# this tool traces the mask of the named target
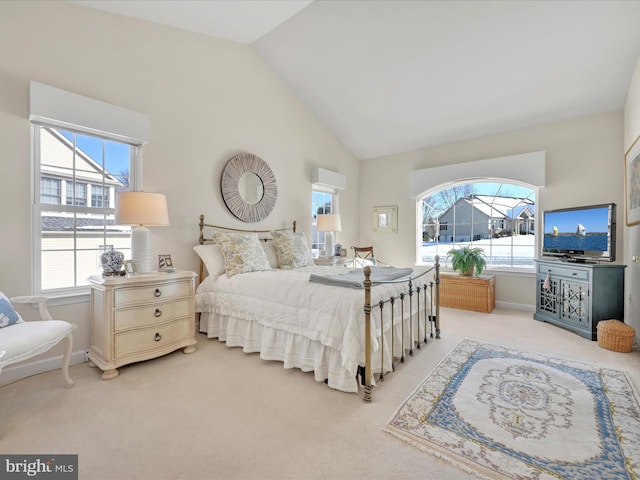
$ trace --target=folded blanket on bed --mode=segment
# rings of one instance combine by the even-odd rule
[[[325,275],[311,274],[308,281],[318,283],[329,285],[360,289],[364,288],[364,282],[365,278],[363,269],[356,269],[343,274],[331,275]],[[411,275],[413,268],[380,267],[372,266],[370,278],[372,282],[388,281]]]

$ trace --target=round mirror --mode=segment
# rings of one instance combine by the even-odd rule
[[[252,172],[247,172],[240,177],[238,190],[241,197],[247,204],[254,205],[258,203],[263,198],[264,188],[261,180],[259,176]]]
[[[243,153],[232,157],[224,168],[221,181],[221,188],[223,200],[232,214],[244,222],[257,222],[267,217],[274,208],[277,196],[277,187],[274,174],[266,162],[258,156],[247,153]]]

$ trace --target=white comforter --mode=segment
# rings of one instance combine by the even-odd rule
[[[275,270],[240,274],[229,278],[224,273],[216,278],[208,276],[198,288],[196,295],[196,312],[210,312],[207,322],[218,322],[222,319],[234,319],[231,323],[242,322],[246,325],[259,325],[260,335],[268,331],[273,338],[285,331],[285,341],[291,344],[286,348],[303,349],[316,348],[311,352],[294,352],[294,355],[331,356],[330,363],[334,364],[329,370],[339,367],[342,371],[337,374],[316,371],[316,380],[322,380],[328,376],[329,386],[346,391],[357,391],[356,373],[358,365],[364,365],[364,290],[325,285],[309,282],[311,273],[331,275],[345,272],[345,268],[318,266],[290,270]],[[394,284],[373,286],[371,304],[375,305],[381,300],[406,290],[406,282]],[[372,328],[373,351],[379,350],[380,323],[378,307],[372,310],[373,323]],[[201,331],[208,332],[210,336],[225,337],[217,333],[211,334],[211,324],[201,325]],[[385,314],[385,331],[390,331],[391,315]],[[395,324],[401,323],[397,306]],[[318,348],[330,350],[319,354]],[[306,369],[302,366],[293,364],[299,368]],[[405,313],[408,317],[408,306]]]

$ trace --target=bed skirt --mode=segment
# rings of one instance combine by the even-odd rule
[[[261,359],[279,361],[283,363],[284,368],[297,368],[305,372],[314,372],[315,381],[327,383],[329,387],[342,391],[352,393],[358,392],[357,365],[345,366],[341,353],[337,350],[300,335],[262,325],[257,321],[209,312],[200,312],[200,332],[206,334],[208,338],[216,338],[220,341],[225,342],[228,347],[241,347],[245,353],[259,353]],[[385,334],[384,351],[384,373],[391,371],[391,334],[388,330]],[[374,342],[373,369],[374,373],[380,373],[382,361],[380,351],[379,337]],[[394,353],[397,358],[401,349],[402,324],[398,321],[394,334]],[[416,342],[418,338],[417,323],[414,319],[413,337]],[[409,334],[408,319],[405,323],[405,337]],[[424,328],[420,326],[420,336],[425,337]]]

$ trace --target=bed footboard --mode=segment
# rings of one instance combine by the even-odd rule
[[[440,298],[439,294],[440,272],[439,256],[435,256],[435,265],[419,275],[401,281],[408,283],[402,294],[381,301],[376,305],[371,305],[371,290],[373,283],[370,278],[372,270],[367,266],[364,270],[365,279],[364,286],[365,297],[364,302],[365,324],[365,366],[360,368],[360,375],[364,393],[363,401],[369,404],[372,400],[373,376],[372,340],[371,335],[373,329],[371,312],[373,308],[380,308],[381,335],[379,340],[380,362],[379,381],[384,381],[385,372],[393,372],[399,363],[404,363],[407,354],[412,357],[415,349],[419,350],[428,342],[429,338],[440,339]],[[391,365],[385,365],[385,337],[383,326],[385,314],[391,316],[391,347]],[[399,352],[395,348],[397,343],[394,338],[395,331],[394,308],[395,302],[400,302],[400,342]],[[433,279],[429,282],[422,282],[417,285],[413,282],[433,271]],[[408,308],[408,325],[405,325],[405,308]],[[375,282],[377,283],[399,283],[399,281]]]

